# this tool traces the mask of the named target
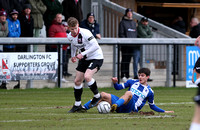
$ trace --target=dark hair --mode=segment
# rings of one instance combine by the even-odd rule
[[[151,71],[147,68],[141,68],[138,72],[139,74],[143,73],[147,75],[145,76],[150,76]]]
[[[69,17],[67,21],[69,27],[74,27],[78,24],[79,24],[78,20],[77,19],[73,17]]]

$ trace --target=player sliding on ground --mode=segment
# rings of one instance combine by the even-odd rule
[[[105,101],[109,102],[112,106],[111,108],[111,112],[113,112],[115,111],[119,113],[124,113],[137,112],[142,109],[142,108],[145,104],[147,100],[151,109],[157,112],[172,113],[174,113],[174,111],[166,111],[158,107],[154,104],[154,93],[150,86],[147,83],[147,81],[150,75],[150,70],[147,68],[141,68],[138,72],[139,80],[136,80],[132,79],[128,80],[124,83],[120,84],[116,83],[118,82],[118,79],[116,77],[112,78],[112,81],[116,90],[120,90],[122,89],[129,88],[121,98],[118,97],[112,94],[107,93],[105,92],[101,92],[101,100],[99,101]],[[88,101],[84,106],[86,110],[90,109],[89,105],[91,101]]]

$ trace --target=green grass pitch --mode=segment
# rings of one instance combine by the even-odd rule
[[[159,113],[155,112],[155,115],[151,116],[147,116],[136,114],[132,115],[127,113],[125,114],[112,113],[106,114],[99,114],[96,107],[91,109],[85,113],[78,113],[68,114],[67,112],[72,106],[74,102],[73,88],[37,89],[15,90],[0,90],[0,130],[71,130],[75,129],[82,130],[107,130],[105,129],[114,130],[155,130],[185,130],[189,129],[194,110],[194,104],[192,98],[196,92],[196,88],[179,88],[159,87],[157,88],[153,88],[155,95],[155,104],[159,107],[165,110],[173,110],[176,112],[171,114]],[[88,88],[84,88],[82,98],[82,104],[86,103],[90,99],[93,97],[92,92]],[[103,91],[114,94],[118,96],[123,95],[126,90],[117,91],[113,88],[102,88],[98,91]],[[152,111],[147,104],[141,111]]]

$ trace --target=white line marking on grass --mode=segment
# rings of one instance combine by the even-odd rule
[[[187,104],[194,104],[194,102],[180,102],[178,103],[172,102],[170,103],[156,103],[156,105],[174,105]]]
[[[165,115],[163,116],[160,115],[156,116],[138,116],[124,117],[118,116],[120,117],[109,117],[95,118],[86,118],[72,119],[66,119],[69,120],[95,120],[110,119],[137,119],[142,118],[146,119],[153,118],[168,118],[177,117],[174,115]]]
[[[27,122],[38,121],[42,121],[40,120],[4,120],[0,121],[1,122],[7,122],[5,123],[12,122]]]

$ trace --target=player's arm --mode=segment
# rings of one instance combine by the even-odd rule
[[[72,43],[71,45],[71,60],[73,63],[76,62],[76,48]]]
[[[154,95],[153,91],[149,93],[151,94],[148,96],[148,102],[151,109],[157,112],[166,113],[174,113],[174,111],[166,111],[160,108],[154,104]]]
[[[115,89],[118,90],[124,89],[130,86],[128,82],[128,81],[124,83],[120,84],[118,84],[118,80],[117,77],[115,77],[111,78],[112,81]]]

